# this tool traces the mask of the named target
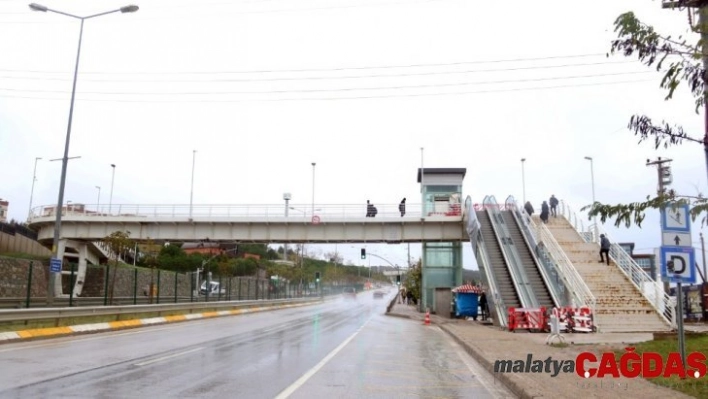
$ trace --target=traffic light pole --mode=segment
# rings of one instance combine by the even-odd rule
[[[667,185],[671,183],[670,179],[664,180],[664,171],[669,170],[663,165],[672,161],[671,159],[663,159],[659,156],[656,161],[647,160],[646,166],[652,166],[656,165],[657,167],[658,186],[657,195],[661,197],[665,196],[665,184]],[[664,292],[668,295],[670,291],[670,285],[668,281],[664,281]],[[665,208],[663,205],[660,209],[660,224],[664,218]],[[663,234],[660,227],[660,231],[662,235],[662,242],[663,240]]]

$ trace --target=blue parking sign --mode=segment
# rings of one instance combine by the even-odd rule
[[[55,273],[60,273],[62,270],[62,262],[60,259],[56,258],[51,258],[50,261],[50,272]]]
[[[662,280],[674,283],[678,283],[695,284],[697,279],[695,264],[695,253],[694,248],[690,247],[666,246],[661,246],[661,272]],[[673,266],[673,271],[669,269],[669,261]]]

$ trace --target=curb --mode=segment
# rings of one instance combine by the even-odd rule
[[[312,305],[306,302],[305,304],[295,304],[271,306],[264,306],[251,308],[216,311],[178,315],[116,321],[65,326],[22,330],[11,332],[0,332],[0,344],[20,340],[24,341],[34,339],[51,338],[61,336],[66,336],[119,330],[147,326],[181,322],[193,320],[237,315],[283,309],[297,307]]]
[[[471,356],[486,370],[493,370],[493,366],[492,362],[483,357],[481,354],[449,330],[443,325],[439,325],[439,327],[455,340],[460,346],[464,348],[467,353]],[[494,379],[501,381],[504,386],[521,399],[531,399],[543,397],[529,393],[515,382],[511,380],[508,376],[503,373],[499,373],[499,375],[493,375]]]

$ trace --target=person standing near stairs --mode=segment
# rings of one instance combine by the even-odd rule
[[[554,196],[556,195],[552,195],[549,200],[551,217],[552,216],[555,217],[557,217],[557,207],[559,203],[558,199]]]
[[[608,238],[603,234],[601,234],[600,237],[600,256],[601,258],[599,262],[600,263],[606,262],[609,267],[610,264],[609,252],[610,250],[611,244]]]

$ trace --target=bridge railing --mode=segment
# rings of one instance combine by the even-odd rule
[[[313,204],[289,204],[286,209],[285,204],[253,204],[235,205],[223,204],[201,205],[175,204],[131,204],[93,205],[79,204],[62,208],[63,216],[104,218],[111,217],[190,218],[194,219],[239,217],[254,218],[276,218],[281,219],[285,217],[295,220],[311,221],[314,215],[324,221],[326,218],[341,219],[366,218],[368,213],[367,204]],[[376,212],[372,219],[381,218],[418,219],[422,216],[429,217],[462,217],[462,206],[458,203],[428,205],[424,216],[422,204],[406,203],[403,217],[398,204],[374,204]],[[30,217],[30,221],[40,219],[55,217],[56,206],[42,206],[33,208]]]

